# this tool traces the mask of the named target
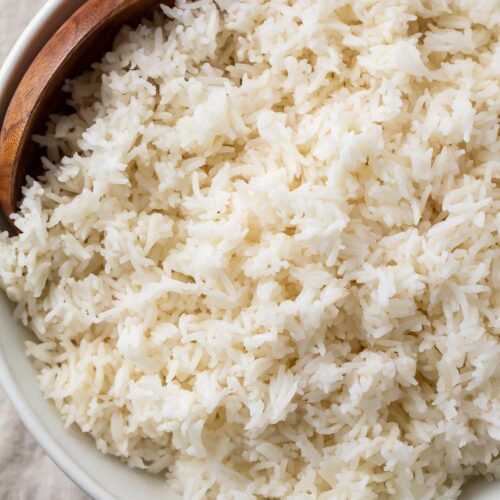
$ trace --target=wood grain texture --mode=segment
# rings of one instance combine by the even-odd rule
[[[88,0],[64,23],[42,49],[29,67],[17,88],[8,107],[0,134],[0,206],[6,216],[16,212],[22,185],[27,175],[36,176],[41,172],[40,150],[32,140],[33,134],[43,132],[49,114],[60,109],[64,101],[61,89],[66,79],[79,74],[111,47],[112,41],[120,27],[125,24],[136,25],[143,16],[149,15],[161,3],[172,3],[158,0]]]

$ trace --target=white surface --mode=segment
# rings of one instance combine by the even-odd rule
[[[49,404],[44,401],[35,384],[34,371],[23,353],[23,342],[30,336],[11,319],[10,309],[4,296],[0,294],[0,376],[3,383],[23,420],[55,461],[77,482],[96,498],[105,499],[171,498],[161,480],[144,474],[129,470],[117,462],[99,454],[90,442],[74,429],[64,432],[58,416]],[[88,498],[62,474],[37,445],[15,415],[11,406],[0,392],[0,424],[3,434],[0,449],[0,499],[24,500]],[[0,61],[2,61],[21,30],[44,2],[43,0],[0,0]],[[470,488],[466,500],[492,500],[500,497],[500,488],[498,484],[483,485],[478,488]],[[5,95],[6,76],[12,78],[14,67],[0,75],[0,109]],[[49,0],[54,7],[58,4],[77,4],[82,0]],[[18,52],[26,55],[21,45]],[[39,23],[46,27],[51,23]]]
[[[57,467],[37,444],[34,439],[21,422],[12,406],[1,391],[0,396],[0,426],[4,436],[0,453],[0,498],[5,499],[47,500],[57,498],[63,498],[69,500],[85,499],[90,498],[85,494]]]

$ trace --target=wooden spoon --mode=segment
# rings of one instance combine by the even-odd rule
[[[58,30],[40,51],[28,69],[17,88],[8,107],[0,134],[0,207],[10,222],[9,216],[16,211],[21,191],[21,187],[27,174],[35,177],[42,171],[40,159],[41,151],[32,140],[33,133],[43,133],[49,114],[60,109],[64,99],[61,89],[65,80],[80,73],[110,48],[114,37],[121,26],[125,24],[136,24],[143,16],[148,15],[161,3],[172,4],[172,1],[148,0],[87,0]]]

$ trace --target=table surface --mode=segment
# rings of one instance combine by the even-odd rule
[[[0,500],[52,500],[56,499],[73,500],[83,500],[89,498],[61,472],[37,444],[31,435],[24,427],[10,403],[0,389],[0,428],[2,432],[2,441],[0,447]],[[20,33],[43,4],[45,0],[0,0],[0,65]]]

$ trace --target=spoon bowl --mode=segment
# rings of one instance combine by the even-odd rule
[[[20,198],[22,186],[27,175],[35,177],[41,173],[40,148],[31,140],[34,134],[43,132],[49,114],[58,111],[64,102],[64,97],[61,89],[66,79],[75,76],[100,57],[111,45],[114,37],[123,24],[136,24],[141,18],[150,14],[161,3],[170,3],[157,0],[88,0],[65,22],[49,40],[38,54],[21,80],[8,106],[0,133],[0,207],[10,224],[12,231],[17,231],[10,216],[16,212]]]

